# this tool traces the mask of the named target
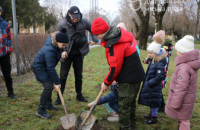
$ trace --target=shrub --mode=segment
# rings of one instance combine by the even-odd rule
[[[34,59],[36,55],[43,46],[44,46],[46,38],[50,36],[49,35],[45,35],[31,34],[19,34],[18,36],[19,54],[20,69],[22,74],[30,71],[31,69],[32,64]],[[16,36],[12,35],[13,43],[13,51],[11,60],[12,68],[16,68],[17,66],[15,48],[15,37]]]
[[[200,44],[200,41],[195,41],[195,44]]]

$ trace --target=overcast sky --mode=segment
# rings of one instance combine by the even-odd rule
[[[100,14],[108,15],[106,14],[108,14],[113,17],[117,15],[119,12],[119,5],[118,3],[122,0],[98,0],[99,5],[99,9],[102,9],[106,11],[105,12],[101,10],[100,10]],[[71,0],[71,6],[78,6],[81,12],[84,13],[88,12],[90,9],[90,0]],[[63,9],[63,14],[66,14],[68,10],[68,4],[69,0],[59,0],[60,2],[60,6],[64,5],[63,6],[64,10]],[[43,6],[45,6],[45,3],[42,2],[45,0],[39,0],[40,4]]]
[[[118,12],[119,4],[117,3],[121,0],[98,0],[99,4],[99,9],[101,8],[105,10],[106,11],[111,13],[112,12]],[[75,5],[79,7],[81,11],[88,10],[90,9],[90,0],[75,0],[72,2],[72,6]]]

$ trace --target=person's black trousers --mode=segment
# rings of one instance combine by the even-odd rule
[[[43,91],[41,95],[40,101],[40,105],[44,107],[49,104],[52,104],[52,100],[51,99],[52,93],[54,86],[53,81],[48,81],[44,82],[41,82],[43,87],[44,87]]]
[[[63,95],[63,91],[64,92],[67,79],[69,71],[70,71],[71,65],[73,66],[75,77],[75,86],[76,92],[77,94],[81,94],[82,90],[82,79],[83,63],[83,59],[81,55],[69,55],[67,59],[66,58],[64,62],[61,62],[60,76],[61,84],[61,91]],[[58,97],[59,99],[59,96]]]
[[[165,108],[165,103],[164,98],[162,93],[162,102],[160,107],[158,108]]]
[[[11,65],[10,58],[10,54],[7,55],[2,57],[0,57],[0,64],[1,68],[5,81],[8,92],[13,93],[12,81],[11,74]]]

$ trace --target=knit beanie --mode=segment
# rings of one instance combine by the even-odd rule
[[[124,23],[120,23],[116,26],[119,27],[120,27],[124,29],[125,30],[127,30],[125,24]]]
[[[159,54],[161,48],[164,43],[164,38],[160,36],[156,36],[158,37],[155,37],[154,42],[153,42],[148,46],[147,51],[149,51],[153,52],[157,54]]]
[[[104,33],[108,31],[110,27],[108,25],[105,20],[100,17],[99,17],[95,19],[92,25],[91,29],[92,33],[96,35]]]
[[[0,5],[0,9],[2,13],[2,9]]]
[[[183,54],[190,51],[194,50],[194,37],[190,35],[187,35],[185,36],[181,39],[175,44],[175,49],[179,52]]]
[[[62,43],[69,43],[68,33],[67,35],[66,31],[68,31],[64,28],[62,28],[61,32],[57,33],[56,37],[56,41]]]
[[[153,39],[154,41],[155,37],[160,36],[164,38],[165,40],[165,31],[161,30],[159,31],[155,34],[153,35]]]

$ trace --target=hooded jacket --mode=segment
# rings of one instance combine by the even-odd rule
[[[105,47],[105,52],[107,59],[108,65],[109,63],[110,68],[109,72],[104,80],[104,83],[109,86],[114,81],[112,80],[116,80],[119,84],[126,83],[135,83],[143,81],[145,79],[145,75],[144,70],[142,66],[135,46],[133,46],[132,42],[134,37],[131,33],[126,31],[123,28],[111,27],[110,28],[103,38],[101,42],[101,45]]]
[[[11,31],[10,30],[9,24],[0,17],[0,57],[5,56],[8,54],[11,54],[12,50],[13,50],[12,45]]]
[[[166,87],[167,78],[168,74],[169,63],[171,54],[172,54],[173,46],[171,43],[164,43],[163,47],[161,48],[166,51],[167,55],[166,60],[167,60],[167,64],[165,66],[164,70],[165,74],[165,78],[162,82],[163,87]]]
[[[176,67],[175,71],[172,76],[171,80],[169,93],[167,103],[165,110],[166,113],[169,117],[180,120],[187,120],[192,117],[193,110],[196,98],[197,90],[197,85],[198,71],[200,68],[200,62],[199,51],[200,50],[196,49],[194,50],[186,53],[182,55],[175,58],[175,63],[177,67]]]
[[[72,39],[71,38],[72,35],[76,32],[78,32],[82,34],[82,38],[83,36],[86,40],[82,40],[85,42],[81,43],[83,44],[74,49],[78,49],[80,52],[82,56],[84,56],[88,54],[89,52],[89,45],[87,41],[86,33],[86,29],[87,30],[91,33],[93,41],[95,42],[99,41],[98,40],[96,36],[92,34],[91,29],[91,24],[86,18],[82,18],[82,13],[81,16],[80,20],[75,24],[70,23],[72,22],[68,22],[70,21],[70,17],[67,12],[65,19],[58,23],[57,28],[58,31],[61,31],[62,28],[66,28],[67,29],[67,33],[69,36],[69,43],[66,47],[66,48],[62,50],[67,51],[68,55],[69,54],[72,48],[73,44],[74,44]]]
[[[144,105],[152,107],[160,107],[162,100],[162,81],[165,77],[164,68],[166,64],[166,59],[167,55],[165,51],[162,51],[164,52],[160,55],[158,55],[153,59],[148,59],[148,63],[149,65],[146,73],[146,77],[145,81],[144,81],[140,92],[139,99],[138,103]]]
[[[61,51],[58,47],[56,43],[56,34],[59,32],[56,32],[51,35],[53,36],[48,37],[45,42],[45,44],[38,53],[35,58],[33,62],[33,63],[32,67],[38,81],[43,82],[49,81],[53,81],[55,85],[56,85],[60,84],[60,80],[57,73],[55,68],[61,57]]]

